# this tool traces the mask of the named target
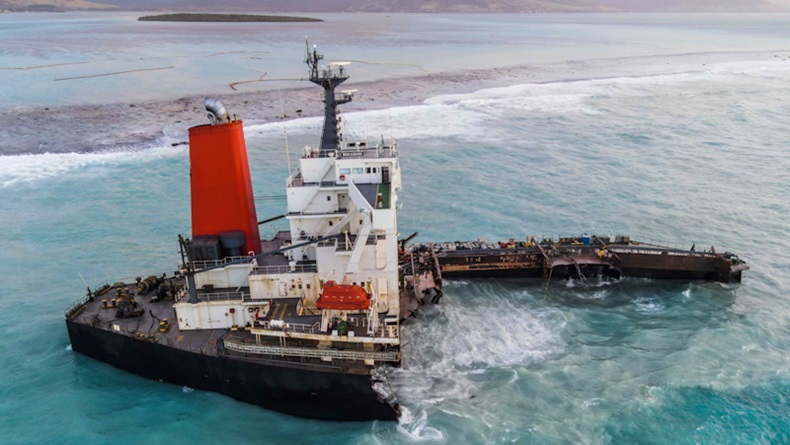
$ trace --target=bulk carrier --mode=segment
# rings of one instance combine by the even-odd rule
[[[338,129],[338,106],[352,100],[353,91],[335,91],[348,77],[345,62],[321,65],[322,55],[308,48],[309,80],[324,88],[324,123],[319,146],[304,148],[297,172],[286,179],[287,209],[283,215],[258,222],[241,120],[230,115],[219,101],[206,99],[210,124],[189,128],[189,149],[191,176],[192,238],[179,237],[181,263],[177,272],[110,282],[95,288],[66,312],[66,322],[73,350],[138,375],[196,389],[216,391],[246,402],[296,416],[330,420],[397,419],[401,410],[387,378],[387,368],[401,363],[401,327],[423,303],[437,303],[442,296],[442,277],[508,277],[584,278],[595,275],[739,281],[746,264],[734,255],[671,249],[638,243],[627,237],[584,236],[489,244],[485,242],[408,245],[412,237],[398,239],[397,214],[401,175],[396,142],[344,141]],[[290,228],[267,240],[260,240],[259,225],[283,218]]]

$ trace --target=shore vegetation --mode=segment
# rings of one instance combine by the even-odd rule
[[[189,22],[323,22],[323,20],[314,18],[303,17],[285,16],[258,15],[238,14],[195,13],[174,13],[172,14],[166,14],[151,16],[145,16],[139,17],[139,21]]]

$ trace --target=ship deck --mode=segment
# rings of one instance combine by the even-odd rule
[[[237,354],[223,348],[224,341],[229,341],[240,344],[317,349],[316,341],[312,339],[257,335],[250,330],[272,329],[272,322],[282,322],[282,331],[320,334],[319,329],[321,318],[319,310],[299,307],[300,298],[275,299],[269,311],[252,326],[236,330],[222,329],[179,330],[174,305],[175,301],[171,298],[156,301],[152,294],[138,294],[136,283],[116,283],[96,296],[71,309],[67,316],[72,322],[119,334],[128,336],[194,353],[214,356],[226,354],[250,358],[248,354]],[[116,308],[111,305],[119,291],[134,296],[134,300],[143,310],[139,316],[125,318],[116,317]],[[330,331],[326,338],[332,342],[332,347],[342,350],[364,350],[364,344],[348,341],[346,337],[337,335],[339,320],[334,320],[330,326]],[[367,320],[363,314],[347,314],[347,330],[349,336],[363,337],[367,335]],[[394,329],[391,334],[394,339],[397,335],[397,319],[391,319],[384,314],[379,314],[382,327],[378,335],[386,335],[388,329]],[[361,362],[339,360],[345,372],[367,372]],[[278,357],[279,361],[297,361],[303,364],[319,364],[326,366],[319,357],[310,358]],[[160,322],[166,319],[170,322],[169,328],[164,332],[159,331]],[[171,279],[174,284],[183,284],[183,278]]]
[[[135,301],[142,306],[143,312],[140,316],[128,318],[116,318],[116,309],[109,304],[115,297],[116,290],[127,291],[134,296],[137,292],[137,283],[129,283],[121,285],[114,286],[78,308],[79,312],[70,319],[74,322],[117,333],[135,336],[145,340],[196,353],[210,355],[217,355],[217,342],[225,335],[226,330],[222,329],[191,331],[179,331],[172,298],[168,300],[152,301],[152,295],[135,295]],[[169,328],[165,333],[159,332],[159,322],[167,318],[171,324]],[[107,300],[108,307],[102,307],[102,300]]]

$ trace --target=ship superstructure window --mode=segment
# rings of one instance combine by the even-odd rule
[[[372,169],[371,167],[367,167],[366,169],[366,173],[368,174],[372,173]]]
[[[331,196],[327,196],[327,201],[331,201]]]
[[[352,174],[362,174],[364,173],[364,169],[362,168],[353,168],[352,172],[354,173]]]
[[[340,174],[346,175],[351,173],[351,169],[349,168],[342,168],[339,170]]]

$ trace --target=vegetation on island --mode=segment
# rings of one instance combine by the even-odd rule
[[[142,21],[188,22],[323,22],[323,20],[314,18],[303,17],[283,16],[257,15],[233,14],[197,13],[174,13],[152,16],[142,16],[137,20]]]

